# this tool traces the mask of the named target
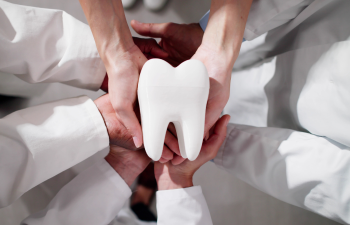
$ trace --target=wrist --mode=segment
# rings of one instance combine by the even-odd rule
[[[195,59],[199,60],[204,63],[206,67],[211,78],[212,78],[216,81],[222,84],[230,84],[231,76],[232,69],[236,58],[233,53],[222,51],[224,50],[219,50],[214,48],[209,45],[202,43],[202,44],[197,50],[195,54],[192,58]],[[215,62],[217,63],[212,63]]]
[[[138,176],[142,171],[135,165],[126,161],[116,159],[113,157],[109,155],[107,155],[105,159],[110,165],[120,176],[126,183],[129,187],[131,186]]]
[[[252,0],[238,0],[232,1],[212,1],[210,11],[210,15],[207,27],[206,28],[202,42],[204,46],[209,46],[212,50],[216,50],[221,52],[225,52],[226,56],[233,60],[233,63],[238,55],[243,38],[246,22],[248,18],[250,8]]]
[[[130,54],[130,53],[134,48],[134,46],[136,46],[133,41],[131,35],[129,40],[125,40],[129,38],[125,38],[123,41],[119,41],[115,40],[114,42],[102,47],[101,48],[100,53],[101,51],[101,57],[106,66],[111,65],[115,66],[115,62],[119,62],[121,58],[128,58]]]
[[[166,174],[162,175],[157,179],[158,190],[168,190],[185,188],[192,187],[193,185],[193,181],[192,176],[170,176]]]

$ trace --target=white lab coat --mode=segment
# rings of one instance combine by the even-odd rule
[[[7,206],[31,188],[73,166],[107,147],[109,143],[109,137],[102,117],[92,100],[84,96],[45,104],[18,111],[0,119],[0,208]],[[97,90],[103,81],[106,71],[99,56],[89,27],[61,11],[22,6],[0,1],[0,66],[2,86],[1,94],[24,96],[30,95],[34,92],[22,82],[17,83],[13,76],[32,83],[59,82],[86,89]],[[131,194],[131,190],[109,164],[103,160],[80,174],[60,191],[48,207],[44,217],[39,213],[27,219],[24,223],[33,224],[106,224],[113,220],[115,224],[149,224],[139,221],[129,209],[124,209],[115,217]],[[209,211],[200,187],[193,187],[186,189],[158,192],[159,224],[177,224],[181,223],[196,224],[212,224]]]
[[[109,139],[103,119],[94,103],[88,97],[79,97],[46,104],[18,111],[0,120],[0,179],[0,207],[7,206],[31,188],[80,162],[99,151],[109,146]],[[90,29],[84,24],[76,20],[62,11],[41,9],[16,5],[0,0],[0,66],[1,76],[7,77],[12,74],[25,81],[34,83],[43,82],[60,82],[87,89],[99,89],[106,72],[98,55]],[[17,89],[15,84],[12,89]]]
[[[218,166],[260,190],[286,202],[314,212],[344,224],[350,224],[350,107],[350,22],[350,2],[339,0],[312,0],[297,13],[288,10],[287,16],[294,15],[295,18],[272,29],[261,30],[261,35],[253,40],[246,36],[249,41],[244,42],[232,74],[230,99],[224,111],[231,115],[231,122],[235,124],[229,126],[228,136],[215,161]],[[254,29],[254,20],[248,21],[247,27],[259,31],[259,27]],[[274,17],[271,25],[265,24],[265,27],[274,27]],[[278,18],[284,18],[282,13]],[[261,5],[265,1],[258,1]],[[289,3],[298,1],[284,1]],[[259,18],[257,13],[254,17]],[[253,14],[248,17],[253,18]]]
[[[208,208],[200,186],[195,186],[190,188],[161,191],[157,191],[157,206],[158,222],[145,222],[138,220],[136,216],[130,209],[123,207],[132,193],[129,187],[124,181],[107,162],[103,159],[81,173],[70,182],[62,188],[45,209],[25,219],[22,224],[31,225],[40,225],[48,224],[52,225],[71,224],[108,225],[106,224],[121,225],[133,224],[136,225],[153,224],[176,225],[180,224],[193,225],[210,225],[212,222]]]

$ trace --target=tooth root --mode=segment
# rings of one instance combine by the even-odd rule
[[[142,126],[143,132],[144,146],[147,154],[152,160],[157,161],[160,159],[162,154],[164,143],[167,127],[169,123],[164,119],[154,114],[152,115],[148,115],[147,119],[142,116]]]
[[[184,136],[183,129],[181,123],[177,121],[178,122],[173,122],[175,126],[177,137],[179,145],[181,155],[183,158],[187,158],[187,155],[185,149]]]
[[[191,161],[195,160],[198,156],[200,152],[203,140],[204,131],[205,117],[205,109],[200,109],[203,107],[199,107],[195,108],[189,113],[182,116],[182,128],[184,144],[184,148],[186,149],[186,154],[187,158]]]

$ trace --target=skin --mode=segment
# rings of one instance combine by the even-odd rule
[[[144,150],[134,151],[117,146],[110,146],[110,153],[106,156],[106,160],[111,166],[123,179],[130,187],[133,183],[137,177],[138,177],[151,161]]]
[[[111,102],[117,118],[126,128],[130,134],[136,147],[141,147],[143,142],[141,126],[134,111],[134,107],[136,102],[138,78],[142,67],[147,60],[147,58],[138,46],[137,40],[133,39],[127,24],[121,0],[80,0],[81,5],[93,34],[99,54],[106,68],[108,76],[108,89]],[[157,53],[165,57],[166,53],[157,51]]]
[[[178,165],[175,165],[169,162],[163,164],[156,161],[154,166],[155,173],[155,177],[157,181],[158,186],[158,190],[166,190],[191,187],[193,186],[193,176],[196,171],[204,164],[210,160],[215,158],[222,144],[226,137],[227,125],[231,116],[225,115],[218,120],[215,126],[212,131],[213,131],[208,140],[203,143],[201,151],[197,159],[193,161],[186,160],[182,163]]]
[[[245,26],[248,16],[252,0],[213,0],[210,9],[211,13],[207,27],[204,33],[200,29],[199,24],[182,24],[164,23],[158,24],[146,23],[142,23],[135,21],[130,22],[133,28],[137,33],[145,36],[161,38],[160,44],[169,55],[167,57],[155,56],[165,60],[175,66],[190,58],[199,60],[203,62],[207,69],[210,77],[210,90],[206,113],[205,130],[205,138],[208,138],[209,131],[219,117],[229,98],[230,93],[231,71],[239,53],[243,37]]]
[[[138,148],[135,145],[130,134],[123,124],[117,118],[111,103],[110,100],[109,94],[106,94],[95,100],[94,102],[98,109],[101,115],[104,120],[106,126],[110,141],[110,146],[111,150],[119,146],[125,149],[132,150],[142,150],[142,146]],[[168,131],[165,138],[165,144],[163,149],[162,158],[161,157],[162,162],[167,162],[174,158],[174,152],[180,153],[178,143],[176,138]]]

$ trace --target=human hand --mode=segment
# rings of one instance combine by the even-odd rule
[[[163,55],[157,54],[161,52],[154,52],[154,56],[161,59],[165,60],[174,66],[178,66],[180,64],[184,61],[190,59],[195,53],[200,45],[201,45],[204,32],[201,28],[198,23],[188,24],[164,23],[141,23],[135,20],[131,20],[131,25],[136,32],[141,35],[156,38],[161,38],[159,45],[169,54],[165,58]]]
[[[203,34],[204,34],[199,24],[185,24],[163,23],[159,24],[143,23],[133,20],[130,24],[136,32],[142,35],[161,38],[160,44],[164,50],[168,53],[168,57],[162,58],[174,66],[178,65],[184,61],[190,59],[190,58],[202,61],[207,68],[210,79],[210,90],[206,112],[205,131],[206,139],[208,136],[208,130],[212,127],[219,117],[229,98],[230,92],[230,88],[231,72],[233,65],[232,49],[229,47],[227,52],[225,48],[217,48],[215,41],[209,38],[208,37],[206,43],[202,43]]]
[[[142,67],[147,60],[147,58],[152,58],[153,54],[166,57],[167,55],[158,45],[154,39],[147,39],[133,38],[135,45],[128,50],[122,53],[116,53],[107,61],[110,62],[107,67],[108,77],[108,88],[112,105],[116,113],[118,119],[127,129],[133,138],[134,143],[138,147],[143,146],[141,126],[134,112],[134,108],[137,98],[137,88],[139,76]]]
[[[94,101],[102,116],[104,120],[110,140],[110,144],[111,148],[115,146],[119,146],[128,149],[134,150],[141,149],[136,147],[132,139],[131,135],[123,124],[117,119],[116,114],[111,104],[109,94],[107,94],[100,97]],[[178,152],[180,154],[179,146],[176,138],[168,131],[165,137],[165,144],[163,150],[162,156],[160,162],[166,162],[173,159],[174,152]],[[138,108],[135,108],[136,113],[136,117],[138,118],[140,117]]]
[[[218,51],[207,46],[201,45],[195,54],[191,59],[196,59],[202,61],[206,67],[209,75],[210,88],[206,110],[205,121],[205,127],[204,132],[206,140],[207,139],[211,128],[219,118],[224,108],[228,101],[230,94],[231,75],[232,65],[233,67],[232,60],[225,55],[225,51]]]
[[[168,57],[168,55],[157,43],[155,39],[149,38],[148,39],[142,38],[133,37],[133,40],[136,46],[137,46],[147,59],[157,58]],[[100,89],[101,89],[106,92],[108,92],[108,75],[106,72],[106,75],[101,85]]]
[[[110,153],[106,156],[106,160],[111,166],[123,179],[130,187],[138,176],[147,166],[151,161],[151,160],[147,155],[144,149],[136,151],[129,150],[122,147],[110,145]]]
[[[202,148],[200,153],[197,159],[193,161],[190,161],[187,159],[182,163],[178,165],[175,165],[169,162],[163,164],[156,161],[154,166],[155,173],[155,177],[157,181],[159,191],[160,190],[167,190],[171,189],[184,188],[193,186],[192,178],[194,174],[202,165],[215,157],[221,146],[226,137],[227,125],[231,116],[225,115],[219,119],[216,124],[212,131],[213,131],[208,140],[203,142]]]

